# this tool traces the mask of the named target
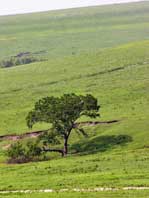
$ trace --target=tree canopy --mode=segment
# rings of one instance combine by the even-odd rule
[[[34,109],[28,113],[28,115],[26,119],[28,127],[31,128],[38,122],[42,122],[51,123],[52,125],[53,130],[56,135],[62,137],[64,140],[64,147],[62,150],[58,150],[58,152],[61,151],[62,155],[67,155],[68,151],[68,140],[71,132],[77,119],[84,115],[90,117],[95,118],[99,115],[99,111],[100,107],[96,98],[89,94],[85,96],[73,94],[64,94],[63,96],[59,97],[54,97],[52,96],[43,98],[36,102],[34,106]],[[80,132],[84,133],[84,131],[80,129]]]

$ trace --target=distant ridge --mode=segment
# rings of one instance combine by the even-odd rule
[[[142,2],[146,2],[149,0],[117,0],[119,1],[111,0],[113,1],[108,1],[107,3],[107,1],[102,3],[100,2],[87,5],[87,4],[75,6],[62,7],[52,8],[48,7],[50,8],[45,7],[45,9],[37,9],[35,8],[31,10],[26,10],[28,9],[21,11],[21,9],[20,9],[17,11],[6,11],[8,12],[2,11],[6,9],[2,8],[0,10],[0,16],[6,16],[17,15],[28,14],[44,12],[54,11],[61,10],[72,9],[83,8],[99,6],[105,6],[117,4],[124,4],[131,3]],[[9,9],[8,7],[7,10]]]

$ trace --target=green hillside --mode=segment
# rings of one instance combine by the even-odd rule
[[[0,17],[0,63],[4,60],[8,60],[12,57],[22,54],[28,53],[37,58],[39,57],[43,59],[34,63],[6,68],[0,68],[0,135],[13,134],[21,134],[28,131],[25,120],[27,113],[33,108],[34,102],[45,96],[59,96],[65,93],[92,94],[97,97],[101,106],[101,113],[100,121],[118,120],[119,122],[111,124],[104,124],[92,127],[90,126],[84,128],[90,136],[86,139],[72,134],[70,142],[71,149],[76,146],[80,149],[80,153],[65,159],[56,159],[46,162],[33,163],[12,166],[0,163],[0,190],[11,189],[42,189],[51,188],[55,189],[80,187],[84,188],[100,186],[111,186],[115,187],[132,186],[149,186],[149,124],[148,120],[149,116],[149,18],[149,2],[141,2],[119,5],[101,6],[97,7],[74,9],[41,13],[22,15]],[[98,145],[104,145],[102,137],[112,137],[110,136],[127,135],[132,138],[132,142],[122,145],[109,146],[102,152]],[[0,161],[4,163],[5,157],[2,148],[10,142],[1,142],[0,143],[1,150]],[[34,126],[33,131],[45,129],[51,127],[46,124],[38,124]],[[135,192],[131,192],[129,197],[136,197]],[[87,121],[89,118],[84,117],[79,121]],[[118,196],[124,197],[120,191]],[[145,194],[139,197],[146,197],[146,191]],[[111,196],[115,197],[115,192]]]
[[[17,54],[21,52],[28,52],[26,51],[34,52],[45,51],[45,55],[51,57],[68,56],[74,54],[79,54],[82,52],[97,50],[108,47],[113,47],[124,43],[147,39],[148,39],[149,25],[149,13],[148,15],[149,6],[149,2],[142,2],[138,3],[134,3],[119,5],[102,6],[89,8],[71,9],[59,11],[55,11],[33,14],[0,17],[0,59]]]
[[[148,11],[149,7],[148,1],[143,3],[129,4],[76,9],[35,14],[0,17],[0,54],[1,60],[6,60],[15,55],[26,52],[37,53],[35,56],[41,56],[46,57],[48,61],[35,63],[23,66],[4,69],[0,69],[0,107],[3,111],[0,111],[0,134],[22,133],[27,130],[25,120],[27,112],[31,109],[33,104],[37,99],[47,95],[59,95],[65,92],[92,93],[99,98],[102,108],[101,119],[128,117],[127,113],[134,110],[129,109],[130,104],[125,104],[126,99],[136,105],[135,102],[140,102],[140,95],[144,93],[147,94],[146,90],[147,82],[145,75],[147,75],[148,51],[148,40],[149,25],[148,21],[149,17]],[[113,72],[107,72],[112,68],[117,68],[136,64],[139,65],[140,63],[144,66],[132,66]],[[132,90],[138,89],[133,86],[140,86],[137,92]],[[113,107],[118,109],[111,113]],[[140,75],[140,80],[139,82],[136,75]],[[119,104],[126,107],[119,108]],[[106,70],[105,74],[99,74]],[[144,111],[140,104],[140,110]],[[144,96],[142,100],[147,100]],[[129,73],[130,69],[133,74]],[[36,129],[41,128],[37,126]]]

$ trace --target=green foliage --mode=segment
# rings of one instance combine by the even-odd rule
[[[40,61],[36,58],[31,56],[25,56],[21,57],[15,56],[17,57],[11,57],[11,58],[7,60],[3,60],[0,64],[2,67],[6,68],[16,66],[28,64],[35,62],[36,62]]]
[[[32,128],[33,125],[37,122],[43,122],[52,123],[54,128],[59,133],[65,134],[65,130],[67,130],[72,127],[72,126],[77,119],[82,115],[86,115],[91,117],[95,117],[99,116],[98,111],[100,107],[98,104],[97,99],[92,96],[93,95],[82,96],[78,96],[74,94],[66,94],[60,98],[56,97],[47,97],[42,99],[35,103],[35,107],[33,111],[29,112],[29,113],[26,119],[28,127]]]
[[[30,158],[30,157],[33,158],[37,156],[40,156],[42,151],[41,147],[40,149],[38,138],[36,141],[31,141],[31,140],[27,142],[26,147],[26,154],[25,155]]]
[[[34,141],[33,141],[30,140],[25,143],[19,141],[15,143],[13,143],[10,147],[7,152],[7,156],[9,157],[8,162],[11,163],[22,163],[30,161],[33,161],[39,159],[40,156],[42,152],[42,150],[39,145],[39,141],[38,140]]]
[[[39,136],[39,140],[42,144],[43,146],[56,145],[60,144],[60,142],[59,138],[58,138],[56,133],[52,130],[45,132],[41,135]]]
[[[25,150],[20,142],[18,142],[13,144],[12,144],[10,148],[9,148],[7,152],[8,156],[12,158],[13,159],[20,158],[24,157],[25,153]]]
[[[64,139],[64,151],[63,149],[64,154],[67,154],[68,139],[73,128],[76,120],[82,116],[83,115],[84,115],[95,118],[100,115],[99,114],[98,112],[100,107],[96,98],[95,98],[91,95],[82,96],[81,94],[80,96],[73,94],[64,94],[63,96],[59,97],[49,97],[43,98],[36,102],[33,111],[29,112],[29,113],[26,119],[28,127],[32,128],[33,125],[38,122],[43,122],[52,123],[53,130],[54,130],[56,134]]]

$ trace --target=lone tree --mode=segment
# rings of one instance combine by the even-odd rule
[[[96,98],[91,95],[81,96],[83,95],[67,94],[62,95],[64,96],[58,97],[46,97],[41,99],[37,102],[35,104],[34,109],[30,112],[28,114],[27,119],[26,117],[27,124],[29,128],[32,128],[35,123],[40,122],[52,123],[53,132],[56,136],[60,136],[64,141],[64,148],[62,149],[44,149],[44,151],[54,151],[59,152],[63,155],[61,156],[66,156],[68,152],[68,142],[71,132],[75,125],[75,121],[83,115],[95,118],[100,115],[99,114],[98,112],[100,107]],[[84,133],[83,129],[79,131],[83,133],[84,135]]]

